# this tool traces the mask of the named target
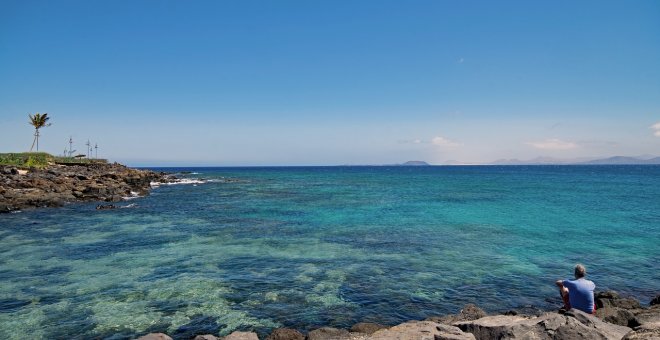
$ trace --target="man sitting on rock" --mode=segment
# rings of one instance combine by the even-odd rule
[[[574,308],[590,314],[595,313],[594,294],[595,285],[592,281],[585,279],[586,271],[585,267],[580,264],[576,264],[574,272],[575,280],[560,280],[556,281],[556,285],[559,287],[561,296],[566,310]]]

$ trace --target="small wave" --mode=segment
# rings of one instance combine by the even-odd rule
[[[139,195],[139,193],[132,191],[130,192],[131,196],[122,197],[124,201],[125,200],[130,200],[142,197],[142,196]]]
[[[130,204],[129,204],[125,206],[120,206],[120,208],[132,208],[137,206],[137,204],[136,203],[132,203]]]
[[[211,181],[209,181],[200,179],[192,179],[184,178],[182,179],[175,179],[170,182],[163,183],[159,182],[152,182],[149,184],[153,187],[157,187],[163,185],[169,185],[190,184],[203,184]]]

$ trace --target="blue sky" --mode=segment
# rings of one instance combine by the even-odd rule
[[[99,144],[99,156],[134,165],[297,165],[386,164],[418,159],[441,165],[448,162],[481,163],[503,158],[529,159],[539,156],[565,158],[660,154],[660,100],[660,1],[159,1],[0,1],[0,152],[29,150],[33,131],[27,123],[27,113],[48,112],[54,125],[42,130],[41,150],[61,154],[72,135],[79,151],[87,139]]]

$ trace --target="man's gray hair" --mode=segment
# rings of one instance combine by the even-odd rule
[[[581,264],[577,264],[575,267],[574,273],[576,278],[581,278],[585,277],[586,273],[586,268]]]

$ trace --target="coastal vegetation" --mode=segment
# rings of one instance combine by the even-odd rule
[[[50,164],[63,164],[67,165],[80,164],[80,165],[89,164],[107,163],[107,160],[103,159],[93,159],[77,157],[55,156],[45,152],[20,152],[18,153],[0,153],[0,165],[14,166],[20,168],[33,168],[42,169],[46,167]]]
[[[38,168],[42,168],[48,165],[48,164],[53,158],[53,156],[47,153],[43,152],[25,152],[23,153],[0,153],[0,165],[9,165],[24,168],[29,168],[33,167]]]

